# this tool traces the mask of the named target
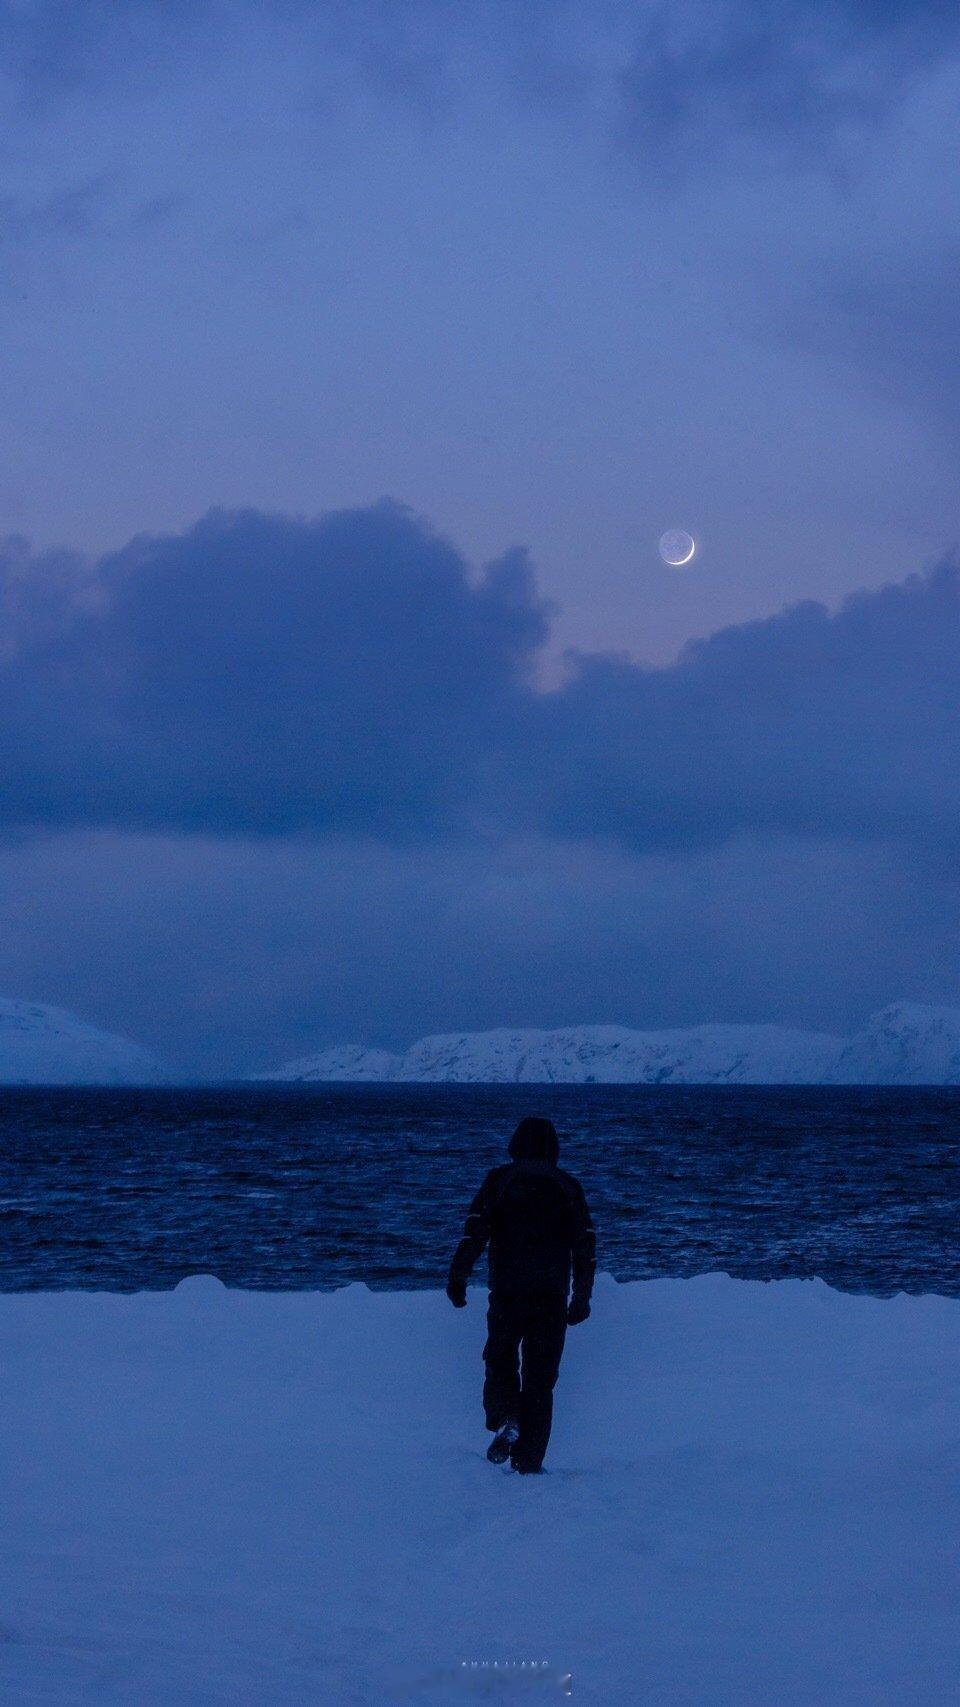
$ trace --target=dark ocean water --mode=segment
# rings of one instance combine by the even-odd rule
[[[211,1272],[233,1287],[323,1289],[359,1279],[376,1288],[435,1287],[442,1284],[468,1201],[486,1169],[503,1160],[506,1139],[522,1113],[552,1116],[561,1134],[562,1161],[582,1178],[597,1224],[599,1266],[622,1279],[722,1270],[741,1277],[819,1276],[838,1288],[884,1295],[900,1290],[960,1294],[960,1091],[900,1091],[805,1088],[244,1086],[196,1090],[6,1090],[0,1094],[0,1290],[90,1287],[117,1290],[172,1287],[187,1273]]]

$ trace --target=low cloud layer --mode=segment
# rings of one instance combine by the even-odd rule
[[[737,842],[686,860],[629,857],[605,847],[524,841],[497,848],[383,848],[361,840],[134,838],[94,832],[0,847],[0,992],[58,1004],[147,1044],[183,1072],[222,1075],[258,1071],[329,1044],[356,1041],[397,1049],[430,1032],[498,1026],[620,1022],[644,1028],[712,1021],[771,1021],[848,1034],[892,998],[957,1005],[960,890],[946,879],[921,882],[895,849],[845,845]]]
[[[605,839],[634,852],[691,853],[745,834],[905,844],[929,862],[947,859],[960,843],[960,579],[953,566],[848,600],[836,614],[809,603],[690,645],[670,668],[648,669],[623,657],[576,654],[561,687],[540,692],[534,678],[549,637],[549,615],[523,552],[512,552],[475,577],[458,550],[397,504],[384,504],[305,521],[254,512],[213,513],[184,535],[140,538],[95,565],[66,554],[31,557],[21,542],[8,542],[0,560],[0,601],[6,628],[0,671],[0,813],[7,834],[89,828],[215,835],[357,834],[386,843],[500,840],[522,834],[562,840]]]

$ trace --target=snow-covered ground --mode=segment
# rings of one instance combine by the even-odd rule
[[[560,1701],[562,1674],[572,1673],[571,1700],[600,1707],[941,1707],[960,1699],[960,1302],[932,1297],[883,1301],[837,1294],[819,1282],[742,1283],[718,1276],[620,1285],[600,1276],[591,1320],[569,1333],[546,1476],[517,1479],[488,1466],[478,1398],[484,1291],[455,1313],[440,1292],[299,1294],[230,1293],[209,1277],[187,1281],[172,1294],[0,1296],[0,1509],[0,1701],[14,1703],[135,1703],[140,1707]],[[547,1670],[493,1674],[472,1662],[546,1662]]]
[[[127,1039],[92,1027],[65,1009],[13,999],[0,999],[0,1084],[151,1084],[162,1080],[165,1074],[159,1062],[145,1049]]]
[[[613,1025],[579,1026],[548,1030],[498,1028],[492,1031],[452,1033],[422,1038],[401,1055],[355,1045],[340,1046],[291,1062],[265,1077],[288,1082],[332,1081],[717,1084],[823,1084],[960,1085],[960,1009],[899,1002],[879,1011],[851,1040],[772,1025],[707,1025],[659,1031],[640,1031]]]

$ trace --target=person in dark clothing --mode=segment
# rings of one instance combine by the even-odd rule
[[[446,1290],[456,1308],[466,1305],[466,1283],[472,1268],[488,1244],[489,1289],[483,1403],[487,1428],[495,1433],[486,1456],[496,1463],[510,1462],[521,1474],[540,1471],[551,1430],[553,1395],[568,1327],[588,1318],[595,1271],[595,1231],[580,1181],[558,1166],[559,1142],[552,1121],[531,1116],[521,1121],[507,1146],[511,1161],[490,1171],[470,1205],[462,1238],[453,1257]]]

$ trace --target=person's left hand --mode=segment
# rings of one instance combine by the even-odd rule
[[[567,1323],[571,1326],[580,1324],[590,1316],[590,1305],[588,1301],[575,1298],[571,1298],[567,1311]]]
[[[467,1301],[465,1282],[450,1279],[446,1288],[446,1295],[454,1306],[458,1308],[465,1307]]]

